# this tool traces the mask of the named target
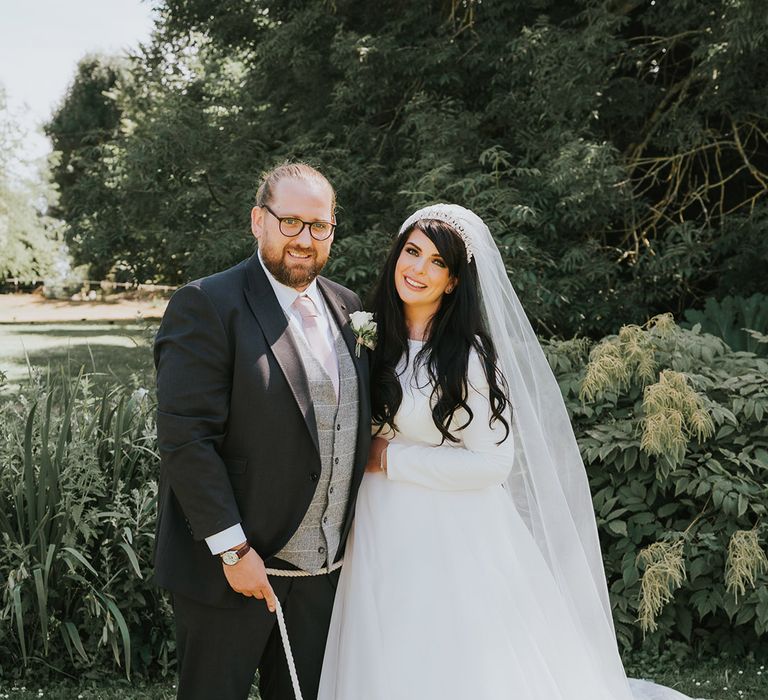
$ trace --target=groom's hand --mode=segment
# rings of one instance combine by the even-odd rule
[[[377,436],[372,439],[370,447],[368,461],[366,465],[365,470],[369,472],[377,472],[386,471],[386,449],[389,443],[387,439]]]
[[[231,588],[242,595],[259,599],[265,599],[270,612],[274,612],[276,608],[276,597],[268,579],[263,560],[252,548],[237,564],[230,566],[222,564],[225,576]]]

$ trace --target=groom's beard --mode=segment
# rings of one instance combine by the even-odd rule
[[[264,247],[260,252],[264,265],[277,281],[292,288],[305,288],[316,278],[327,262],[328,256],[320,258],[317,251],[313,249],[290,248],[303,255],[310,255],[304,262],[289,257],[288,247],[277,253]]]

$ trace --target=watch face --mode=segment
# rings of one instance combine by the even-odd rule
[[[235,551],[226,551],[221,555],[224,563],[228,565],[233,565],[239,563],[239,557]]]

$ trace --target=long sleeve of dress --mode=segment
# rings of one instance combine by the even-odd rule
[[[390,480],[411,482],[434,490],[467,490],[480,489],[502,484],[512,469],[514,454],[512,433],[499,445],[506,433],[505,425],[496,419],[490,427],[489,422],[491,416],[488,383],[478,355],[471,353],[469,365],[467,402],[474,416],[469,425],[455,434],[462,441],[458,444],[446,443],[439,445],[412,444],[394,439],[387,448],[387,475]],[[466,411],[457,411],[454,423],[461,425],[467,418]],[[418,394],[416,400],[430,401],[426,394]],[[511,418],[508,410],[505,416],[511,428]]]

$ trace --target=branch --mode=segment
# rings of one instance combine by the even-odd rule
[[[731,115],[729,118],[734,134],[734,141],[737,149],[749,171],[753,176],[762,186],[764,190],[768,190],[768,184],[764,178],[763,180],[763,174],[754,166],[752,164],[746,154],[741,141],[738,129]]]
[[[210,194],[215,203],[221,207],[226,210],[228,208],[221,201],[217,196],[214,191],[207,170],[204,173],[205,180]]]

